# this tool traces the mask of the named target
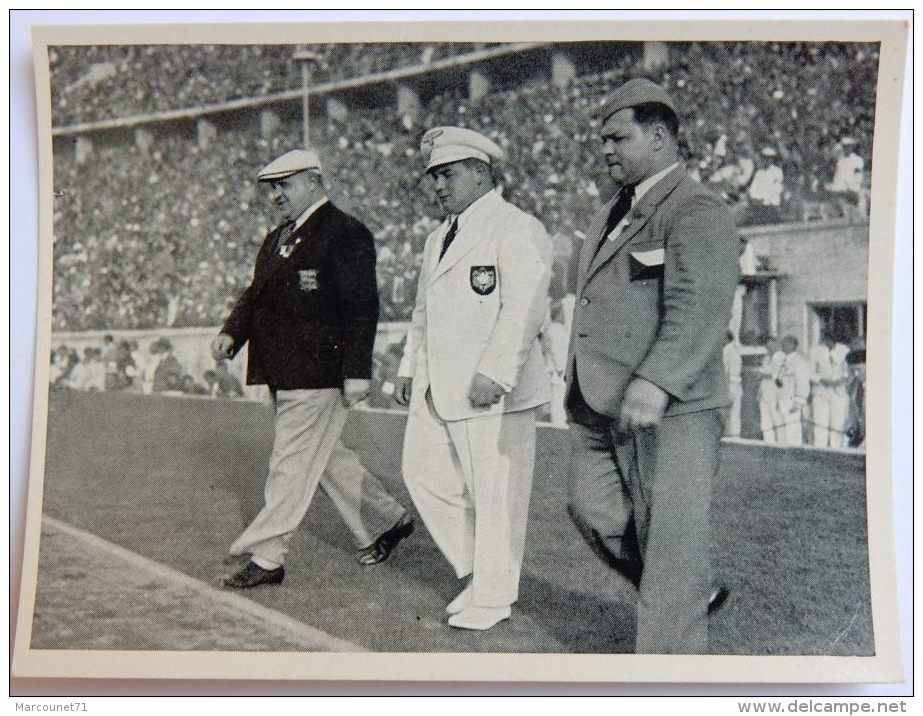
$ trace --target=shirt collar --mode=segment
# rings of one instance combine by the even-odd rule
[[[464,224],[477,209],[480,206],[487,202],[488,197],[499,196],[499,188],[494,188],[477,199],[456,216],[449,216],[449,225],[453,220],[457,220],[457,227],[460,229]]]
[[[329,201],[328,197],[325,196],[307,208],[296,220],[294,224],[293,230],[299,229],[315,211]]]
[[[639,202],[648,191],[675,168],[680,165],[677,161],[654,175],[644,180],[637,185],[635,189],[634,199],[635,203]]]

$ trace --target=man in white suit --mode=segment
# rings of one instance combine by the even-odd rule
[[[492,163],[503,156],[500,147],[475,131],[454,127],[439,127],[426,132],[420,146],[446,219],[426,240],[415,307],[396,386],[396,399],[410,406],[403,455],[404,478],[419,513],[459,579],[471,578],[447,608],[450,626],[485,631],[509,616],[517,598],[534,464],[536,408],[548,401],[548,383],[539,338],[547,300],[552,254],[551,242],[540,221],[505,201],[495,185]]]
[[[782,421],[779,416],[777,395],[779,390],[776,381],[780,378],[786,355],[779,348],[776,339],[770,338],[765,345],[765,354],[760,367],[757,372],[761,379],[758,391],[761,433],[763,441],[770,443],[775,443],[780,439],[777,433],[781,428]]]
[[[810,353],[811,381],[811,399],[813,430],[813,445],[820,447],[846,448],[848,444],[846,432],[846,423],[849,406],[849,398],[847,387],[849,371],[846,359],[850,348],[836,341],[830,333],[825,331],[822,336],[820,344],[814,347]]]
[[[788,335],[782,340],[781,347],[785,355],[777,381],[777,409],[781,427],[776,431],[780,442],[789,446],[801,446],[803,442],[803,419],[810,392],[810,364],[798,351],[798,340],[793,336]]]

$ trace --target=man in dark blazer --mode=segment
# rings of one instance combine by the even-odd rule
[[[723,428],[721,410],[730,403],[721,355],[738,278],[740,240],[730,214],[718,197],[687,176],[679,157],[677,111],[668,93],[653,82],[635,78],[618,89],[601,111],[603,154],[620,192],[593,218],[581,256],[567,376],[567,403],[574,441],[569,512],[597,554],[638,587],[636,653],[706,653],[708,649],[708,614],[727,594],[714,592],[711,553],[710,502]]]
[[[273,203],[284,221],[267,235],[258,255],[253,280],[236,304],[212,346],[215,359],[231,358],[249,341],[247,384],[268,384],[275,408],[275,437],[265,490],[265,506],[230,549],[231,555],[250,555],[250,559],[238,573],[224,580],[226,587],[243,588],[283,581],[287,543],[307,511],[318,483],[331,497],[353,535],[362,564],[379,563],[414,526],[406,511],[339,441],[348,408],[368,397],[378,310],[374,239],[363,223],[337,209],[327,198],[318,155],[311,150],[294,150],[260,170],[257,180],[270,183]]]

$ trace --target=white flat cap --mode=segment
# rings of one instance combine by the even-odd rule
[[[421,141],[421,152],[427,162],[424,172],[428,172],[437,166],[473,158],[490,164],[494,160],[502,159],[504,155],[502,149],[489,138],[473,130],[451,126],[433,128],[426,132]]]
[[[318,173],[323,173],[319,157],[315,151],[311,150],[296,149],[286,153],[271,162],[260,170],[257,175],[257,179],[262,182],[279,180],[303,171],[312,171]]]

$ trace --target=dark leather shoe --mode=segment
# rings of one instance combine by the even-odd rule
[[[386,559],[401,540],[413,533],[414,529],[414,522],[412,518],[405,514],[394,526],[382,534],[373,544],[359,552],[358,561],[364,565],[373,565],[382,562]]]
[[[242,569],[232,576],[222,580],[222,584],[226,587],[241,589],[246,589],[256,587],[263,584],[278,584],[282,582],[285,574],[283,566],[270,570],[265,569],[250,560]]]
[[[720,586],[715,589],[709,599],[707,613],[711,615],[719,611],[725,604],[731,592],[724,586]]]

